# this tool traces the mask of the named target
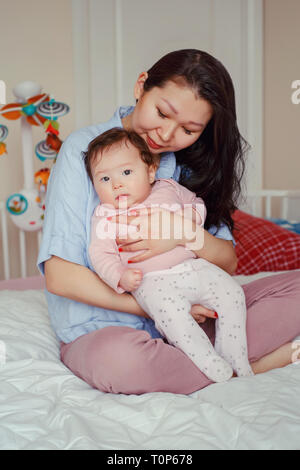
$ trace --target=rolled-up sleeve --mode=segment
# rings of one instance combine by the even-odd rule
[[[215,236],[215,237],[230,241],[232,241],[232,242],[235,247],[236,243],[235,240],[230,230],[227,225],[223,224],[222,223],[218,229],[214,226],[211,226],[208,230],[208,232]]]

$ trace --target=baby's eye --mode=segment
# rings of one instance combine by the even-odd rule
[[[132,170],[128,169],[127,169],[123,171],[123,174],[128,175],[132,173]]]
[[[100,181],[105,182],[109,181],[109,177],[107,176],[105,176],[101,178]]]

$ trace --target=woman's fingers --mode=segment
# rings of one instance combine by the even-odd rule
[[[196,315],[198,316],[194,316],[194,320],[198,323],[204,323],[206,321],[206,317],[201,315]]]
[[[144,261],[147,259],[148,259],[153,256],[153,252],[152,254],[151,250],[145,250],[144,253],[138,255],[128,260],[128,264]]]
[[[213,310],[207,308],[200,305],[193,305],[190,312],[193,317],[198,323],[202,323],[206,321],[206,318],[212,318],[217,319],[218,317],[217,313]]]
[[[117,243],[120,243],[119,252],[133,252],[141,250],[145,250],[148,249],[147,243],[148,242],[144,240],[140,240],[133,242],[130,243],[128,239],[128,243],[124,243],[124,240],[117,240]]]

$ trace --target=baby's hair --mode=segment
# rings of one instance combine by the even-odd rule
[[[130,143],[139,150],[142,161],[148,166],[159,166],[159,155],[151,154],[145,141],[134,131],[116,127],[104,132],[98,136],[89,143],[87,151],[82,153],[83,158],[87,173],[91,180],[93,182],[92,171],[92,166],[97,157],[98,152],[103,153],[104,150],[108,150],[115,144],[124,142],[126,143]]]

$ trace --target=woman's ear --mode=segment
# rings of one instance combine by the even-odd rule
[[[148,73],[146,72],[142,72],[139,76],[135,84],[134,89],[134,96],[136,100],[139,100],[142,95],[144,91],[144,84],[148,77]]]

